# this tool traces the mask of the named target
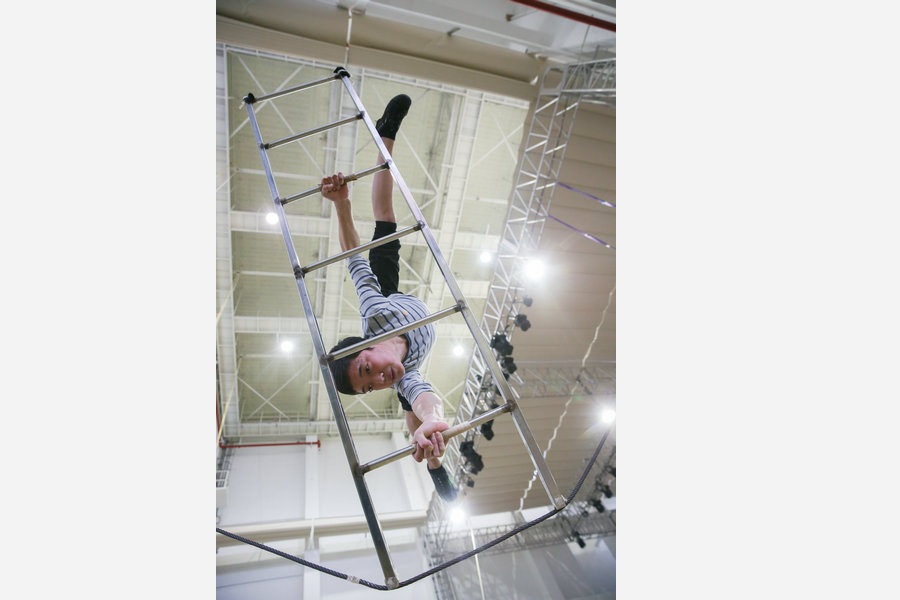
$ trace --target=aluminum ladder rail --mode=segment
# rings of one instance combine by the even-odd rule
[[[329,365],[333,361],[373,346],[384,340],[457,313],[461,314],[499,389],[504,402],[466,422],[460,423],[443,432],[443,437],[448,440],[504,413],[510,413],[550,500],[556,508],[563,509],[566,504],[523,415],[493,353],[465,299],[455,278],[419,208],[350,81],[350,73],[338,66],[330,76],[258,97],[249,92],[243,100],[256,141],[307,321],[339,433],[388,589],[396,589],[399,584],[373,503],[364,478],[367,472],[413,454],[416,448],[413,444],[368,463],[360,464],[350,429]],[[306,266],[301,265],[295,249],[284,210],[284,204],[321,192],[321,185],[283,199],[279,194],[268,156],[268,151],[326,130],[362,120],[386,162],[344,177],[346,182],[351,182],[385,169],[389,171],[416,221],[415,225]],[[411,324],[362,341],[332,354],[325,347],[304,279],[305,275],[348,257],[417,232],[422,235],[444,278],[455,304],[431,314]],[[356,115],[270,142],[263,141],[254,110],[255,104],[337,81],[341,82],[358,111]]]

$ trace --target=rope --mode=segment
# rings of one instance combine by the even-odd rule
[[[586,362],[590,355],[594,344],[598,338],[599,332],[605,321],[607,312],[611,305],[613,295],[615,292],[615,287],[608,293],[608,301],[606,306],[602,312],[600,321],[595,329],[594,336],[587,349],[582,359],[579,375],[576,378],[576,383],[586,387],[581,383],[580,376],[585,369]],[[545,459],[556,437],[571,404],[574,399],[577,386],[573,386],[570,391],[569,397],[564,405],[563,410],[548,442],[547,447],[541,454]],[[520,500],[519,510],[521,510],[528,495],[537,477],[537,473],[535,470]]]
[[[604,205],[612,208],[616,208],[615,204],[583,191],[575,188],[564,183],[558,181],[557,185],[580,194],[598,202]]]
[[[610,432],[609,427],[603,434],[593,454],[581,476],[570,494],[566,499],[565,506],[561,508],[556,508],[526,523],[522,524],[493,540],[406,580],[400,582],[395,590],[410,585],[482,552],[537,524],[541,523],[565,509],[573,500],[581,488],[606,441]],[[386,585],[376,583],[360,578],[348,575],[305,560],[227,531],[217,527],[218,533],[289,560],[352,583],[357,583],[376,590],[385,591],[389,589]]]
[[[346,40],[345,45],[345,57],[343,65],[345,68],[349,67],[349,61],[350,45],[352,22],[352,7],[348,9],[348,24]]]
[[[564,226],[586,238],[590,240],[598,243],[608,248],[615,249],[612,245],[595,236],[577,228],[548,213],[542,216],[544,216]]]
[[[354,582],[354,581],[375,589],[382,590],[388,590],[387,586],[382,584],[377,584],[353,577],[348,575],[305,560],[243,537],[237,534],[232,533],[217,527],[216,531],[221,534],[236,540],[269,552],[292,561],[338,578]]]

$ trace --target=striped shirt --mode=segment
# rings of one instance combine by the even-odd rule
[[[363,337],[367,339],[409,324],[426,317],[430,314],[423,302],[414,296],[395,292],[388,297],[383,296],[378,282],[367,260],[358,254],[348,258],[348,267],[359,298],[362,323]],[[404,396],[411,406],[421,392],[433,391],[432,386],[424,380],[418,368],[433,346],[435,335],[434,326],[429,323],[403,334],[407,341],[408,349],[402,363],[405,370],[404,376],[391,387]]]

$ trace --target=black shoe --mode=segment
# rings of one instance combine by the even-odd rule
[[[376,129],[382,138],[395,139],[401,123],[403,119],[406,115],[411,105],[411,98],[404,94],[400,94],[391,99],[386,107],[383,115],[376,123]]]
[[[457,498],[457,490],[444,466],[442,465],[436,469],[428,469],[428,472],[434,482],[435,488],[439,496],[446,501],[451,502]]]

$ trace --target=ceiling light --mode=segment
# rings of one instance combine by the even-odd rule
[[[458,507],[454,507],[449,513],[450,521],[455,525],[459,525],[465,522],[465,512],[462,508]]]
[[[545,269],[544,263],[539,259],[529,259],[524,266],[524,273],[526,277],[533,280],[538,279],[543,276]]]
[[[294,346],[293,342],[288,340],[284,340],[286,341],[281,342],[280,346],[281,350],[285,352],[289,352],[293,350]]]
[[[268,223],[273,225],[278,223],[278,216],[273,212],[269,212],[266,216],[266,220]]]
[[[458,357],[463,355],[465,350],[464,349],[462,345],[458,344],[454,346],[452,351],[454,355]]]
[[[607,424],[611,423],[615,420],[616,416],[615,410],[607,408],[600,411],[600,416],[601,422]]]
[[[491,253],[487,251],[482,251],[480,255],[480,261],[483,263],[489,263],[492,259],[493,257]]]

